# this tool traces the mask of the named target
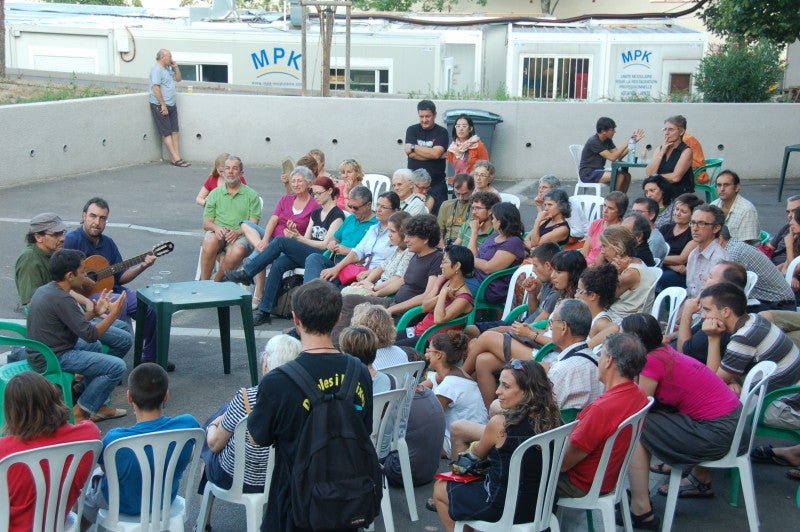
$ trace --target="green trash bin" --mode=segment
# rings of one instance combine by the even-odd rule
[[[463,114],[471,118],[475,127],[475,133],[480,137],[491,157],[493,137],[496,125],[503,122],[502,117],[498,114],[487,111],[476,109],[451,109],[444,112],[444,120],[452,143],[452,130],[458,117]],[[454,170],[448,161],[446,172],[448,178],[454,176]]]

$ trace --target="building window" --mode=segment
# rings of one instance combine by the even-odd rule
[[[187,63],[181,62],[179,65],[183,81],[202,81],[224,83],[229,83],[228,65],[224,64],[213,64]]]
[[[567,99],[584,100],[588,98],[589,76],[589,58],[545,57],[523,57],[522,85],[521,94],[524,98],[543,99]]]
[[[685,73],[671,73],[669,83],[669,94],[678,93],[689,93],[691,90],[691,74]]]
[[[350,69],[350,89],[356,91],[378,93],[389,93],[389,69]],[[330,90],[345,90],[345,68],[332,68],[330,71]]]

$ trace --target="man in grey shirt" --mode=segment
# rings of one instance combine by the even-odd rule
[[[191,164],[183,160],[180,155],[178,134],[179,130],[175,83],[181,81],[181,72],[168,49],[160,49],[156,55],[156,62],[151,68],[149,76],[149,100],[152,113],[164,143],[171,156],[171,164],[180,167],[187,167]]]

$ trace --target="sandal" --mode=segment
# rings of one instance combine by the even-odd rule
[[[770,463],[782,466],[792,466],[789,462],[782,458],[774,454],[773,447],[772,445],[764,445],[756,447],[751,450],[750,456],[753,461],[764,463]]]
[[[179,159],[176,161],[171,162],[172,165],[177,167],[181,167],[183,168],[191,166],[191,165],[192,164],[187,162],[182,159]]]
[[[673,468],[667,464],[663,462],[658,464],[654,464],[650,466],[650,471],[657,474],[670,475]]]
[[[685,478],[689,483],[684,485],[682,480],[679,487],[678,498],[710,498],[714,496],[713,489],[711,483],[704,483],[698,480],[693,474],[689,473]],[[658,493],[663,496],[667,496],[669,491],[669,484],[664,484],[658,488]]]
[[[254,296],[256,295],[252,296],[252,304],[251,306],[252,310],[257,310],[259,307],[261,300],[261,296]]]
[[[429,511],[436,512],[436,507],[433,498],[428,498],[425,504],[425,508],[429,510]]]
[[[786,473],[786,477],[792,480],[799,481],[800,481],[800,467],[796,467],[789,469]]]
[[[657,531],[661,529],[661,525],[659,517],[655,515],[652,509],[652,504],[651,506],[651,510],[643,514],[637,515],[632,512],[630,514],[632,526],[634,528]],[[624,527],[624,522],[620,513],[617,513],[616,518],[616,525]]]

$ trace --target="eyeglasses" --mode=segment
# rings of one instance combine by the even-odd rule
[[[350,209],[354,211],[358,210],[362,208],[369,203],[367,202],[364,203],[358,206],[353,205],[352,203],[348,203],[347,206]]]
[[[376,210],[392,210],[392,207],[390,206],[383,205],[379,203],[376,207]]]
[[[711,222],[699,221],[691,220],[688,224],[692,227],[698,227],[703,228],[710,227],[716,225],[715,223]]]
[[[588,295],[592,293],[591,291],[582,289],[576,289],[575,293],[577,294],[575,295]]]
[[[565,320],[557,319],[550,319],[549,322],[548,326],[552,331],[553,325],[554,323],[563,322],[561,323],[566,323]]]
[[[47,232],[43,233],[47,236],[50,236],[58,238],[63,237],[66,231],[59,231],[57,232]]]
[[[472,174],[474,178],[475,177],[489,178],[491,174],[487,173],[481,173],[475,172]]]
[[[678,128],[670,127],[666,127],[662,128],[663,133],[664,132],[675,132],[680,131]]]
[[[318,192],[312,191],[311,190],[311,195],[315,197],[320,196],[326,192],[330,192],[326,189]]]
[[[527,375],[527,369],[521,361],[517,359],[511,359],[509,363],[507,364],[506,368],[515,370],[520,371]]]

